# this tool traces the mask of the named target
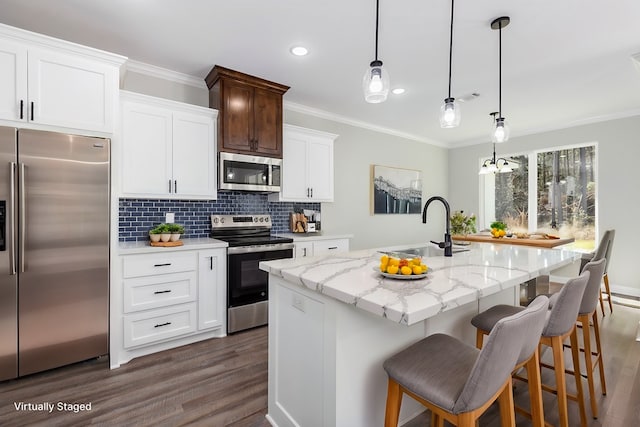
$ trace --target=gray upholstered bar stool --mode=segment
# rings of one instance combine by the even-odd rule
[[[544,326],[548,303],[548,297],[540,296],[522,311],[497,322],[483,349],[479,350],[446,334],[436,334],[428,336],[386,360],[383,365],[389,377],[385,422],[385,427],[397,427],[403,392],[407,394],[432,411],[431,426],[442,427],[445,420],[462,427],[475,427],[477,418],[495,401],[499,401],[502,426],[515,426],[511,378],[510,374],[526,343],[537,342]]]
[[[577,326],[582,329],[583,343],[583,347],[579,349],[584,355],[592,416],[598,418],[598,408],[595,396],[594,371],[597,366],[599,370],[602,395],[606,395],[606,386],[600,337],[597,312],[598,299],[600,290],[601,277],[603,276],[606,264],[606,259],[600,259],[597,261],[593,261],[586,264],[582,271],[588,271],[590,275],[581,303],[577,319]],[[594,353],[591,346],[590,319],[592,320],[594,329],[594,335],[596,343],[596,350]],[[550,308],[555,304],[559,294],[555,294],[550,297]],[[554,367],[547,364],[542,365],[552,369]],[[571,370],[567,370],[568,373],[574,373]]]
[[[595,252],[583,255],[581,259],[580,273],[588,262],[595,261],[602,259],[606,259],[602,280],[604,281],[605,291],[608,296],[608,302],[611,314],[613,311],[608,275],[608,266],[611,259],[611,255],[615,234],[615,230],[611,229],[605,232]],[[603,318],[605,315],[602,292],[599,285],[599,300]]]
[[[579,370],[579,351],[577,347],[576,318],[590,274],[584,271],[581,275],[568,281],[557,294],[553,307],[548,310],[546,324],[539,341],[539,345],[546,345],[552,349],[556,382],[556,388],[542,385],[543,390],[554,392],[558,397],[559,419],[561,427],[568,427],[567,397],[571,397],[578,401],[580,413],[581,425],[586,427],[586,416],[582,386]],[[483,336],[490,333],[500,319],[506,316],[510,316],[523,310],[522,307],[506,305],[496,305],[475,316],[471,322],[477,329],[477,347],[482,348]],[[577,392],[577,396],[571,396],[567,394],[566,387],[563,342],[567,337],[571,338],[573,363],[576,368],[574,375]],[[517,407],[519,412],[530,415],[537,425],[544,421],[539,419],[536,410],[537,402],[530,414],[522,409]]]

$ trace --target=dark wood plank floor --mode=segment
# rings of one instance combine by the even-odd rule
[[[136,359],[115,370],[109,370],[107,362],[95,360],[0,383],[0,426],[178,426],[182,425],[213,426],[265,427],[269,425],[265,418],[267,401],[267,328],[259,328],[221,339],[211,340]],[[589,426],[640,426],[640,342],[634,341],[640,320],[640,310],[614,304],[615,314],[606,316],[602,322],[608,395],[599,397],[601,414],[598,420],[589,419]],[[75,413],[55,410],[51,413],[15,410],[14,402],[39,403],[91,403],[92,411]],[[556,407],[553,396],[545,394],[545,411],[550,422],[557,426]],[[492,408],[481,419],[480,426],[500,426],[496,408]],[[520,385],[516,387],[516,400],[527,405],[526,386]],[[579,426],[576,404],[569,402],[571,426]],[[421,416],[411,421],[407,427],[428,426],[428,416]],[[529,420],[517,417],[518,426],[530,426]]]

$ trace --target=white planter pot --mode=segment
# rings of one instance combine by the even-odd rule
[[[159,234],[149,234],[149,235],[151,242],[159,242],[161,238],[161,235]]]
[[[160,235],[160,239],[162,242],[166,242],[170,241],[171,237],[171,234],[169,233],[163,233]]]
[[[181,235],[180,233],[172,233],[170,239],[170,241],[174,242],[179,240]]]

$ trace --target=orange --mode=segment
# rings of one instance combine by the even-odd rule
[[[398,273],[399,267],[396,265],[389,265],[387,268],[387,273],[390,274],[396,274]]]
[[[405,265],[406,266],[402,266],[400,270],[402,275],[410,275],[412,274],[412,270],[411,267],[409,267]]]

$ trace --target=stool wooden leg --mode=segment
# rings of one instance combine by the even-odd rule
[[[598,417],[598,409],[595,397],[595,388],[593,374],[593,364],[591,350],[591,338],[589,322],[589,315],[579,315],[578,319],[582,326],[582,333],[583,335],[585,366],[587,378],[589,393],[592,415],[594,419]]]
[[[603,317],[605,316],[604,305],[602,293],[601,289],[599,292],[599,302]]]
[[[558,401],[559,419],[559,423],[560,427],[568,427],[567,395],[566,392],[565,367],[563,352],[563,344],[560,336],[550,337],[550,343],[552,348],[556,383]]]
[[[597,313],[594,311],[592,318],[593,320],[594,332],[596,343],[596,349],[598,356],[597,362],[599,367],[600,380],[601,384],[601,390],[603,395],[606,395],[606,385],[604,369],[603,358],[600,335],[599,326],[597,317]]]
[[[388,389],[386,405],[385,418],[385,427],[397,427],[398,423],[400,410],[402,395],[402,393],[400,389],[400,385],[391,378],[388,378]]]
[[[578,345],[577,331],[575,325],[570,336],[573,365],[574,376],[576,384],[577,395],[581,424],[582,427],[587,427],[585,406],[584,399],[584,395],[582,387],[582,380],[580,372],[580,368],[579,357],[580,349]],[[588,322],[587,323],[587,333],[589,333]]]
[[[539,352],[537,348],[532,358],[525,365],[527,373],[532,419],[532,427],[544,427],[545,423],[544,418],[541,383]]]
[[[613,311],[611,295],[611,293],[609,285],[608,274],[605,274],[603,277],[604,280],[605,290],[608,296],[608,302],[610,309],[611,314]]]
[[[481,349],[482,349],[483,345],[483,343],[484,331],[477,329],[476,332],[476,348]]]
[[[499,408],[500,412],[501,426],[506,426],[515,427],[515,419],[514,404],[513,395],[512,382],[513,381],[509,380],[504,388],[498,398]]]
[[[444,418],[438,415],[436,412],[432,411],[431,422],[431,427],[444,427]]]

